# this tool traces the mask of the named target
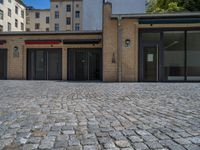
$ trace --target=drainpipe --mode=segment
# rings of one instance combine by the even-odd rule
[[[117,21],[117,25],[118,23],[117,28],[117,56],[118,60],[117,63],[118,61],[117,65],[118,77],[118,82],[122,82],[122,31],[121,20],[122,20],[121,16],[118,16]]]

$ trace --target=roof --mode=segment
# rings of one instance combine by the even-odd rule
[[[200,12],[182,12],[180,13],[166,13],[150,14],[146,13],[138,14],[112,14],[111,17],[113,19],[115,19],[119,17],[123,18],[127,18],[142,19],[157,19],[172,18],[187,18],[196,17],[200,17]]]
[[[29,11],[50,11],[50,9],[26,9]]]
[[[83,35],[81,34],[85,35],[83,34],[93,35],[98,34],[102,34],[102,31],[98,30],[94,31],[90,30],[92,31],[61,31],[57,32],[53,31],[48,32],[42,31],[26,32],[18,31],[14,32],[16,31],[6,32],[0,32],[0,36],[14,36],[25,35],[29,36],[27,35]]]
[[[27,7],[23,1],[21,0],[14,0],[25,7]]]

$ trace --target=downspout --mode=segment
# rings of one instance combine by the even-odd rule
[[[122,82],[122,30],[121,21],[122,19],[120,15],[117,17],[117,61],[118,59],[117,63],[118,61],[117,66],[118,78],[118,82]]]

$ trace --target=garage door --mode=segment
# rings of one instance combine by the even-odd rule
[[[68,80],[77,80],[81,81],[94,80],[102,80],[102,49],[68,49]]]
[[[28,79],[31,80],[61,80],[62,78],[62,49],[28,49]]]
[[[7,77],[7,50],[5,49],[0,49],[0,79],[6,79]]]

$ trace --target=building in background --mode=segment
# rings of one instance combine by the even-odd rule
[[[49,31],[50,29],[50,10],[48,9],[35,9],[32,7],[27,7],[26,20],[26,31]]]
[[[50,31],[69,31],[73,30],[77,31],[82,30],[82,17],[83,11],[82,4],[82,0],[51,0],[50,17]]]
[[[25,13],[26,15],[26,7],[24,3],[20,0],[0,0],[0,31],[25,31],[26,22],[26,18]]]
[[[146,7],[146,0],[83,0],[83,30],[102,30],[102,16],[103,12],[102,11],[103,7],[103,3],[104,1],[113,3],[112,4],[112,14],[128,14],[141,13],[145,13]]]

